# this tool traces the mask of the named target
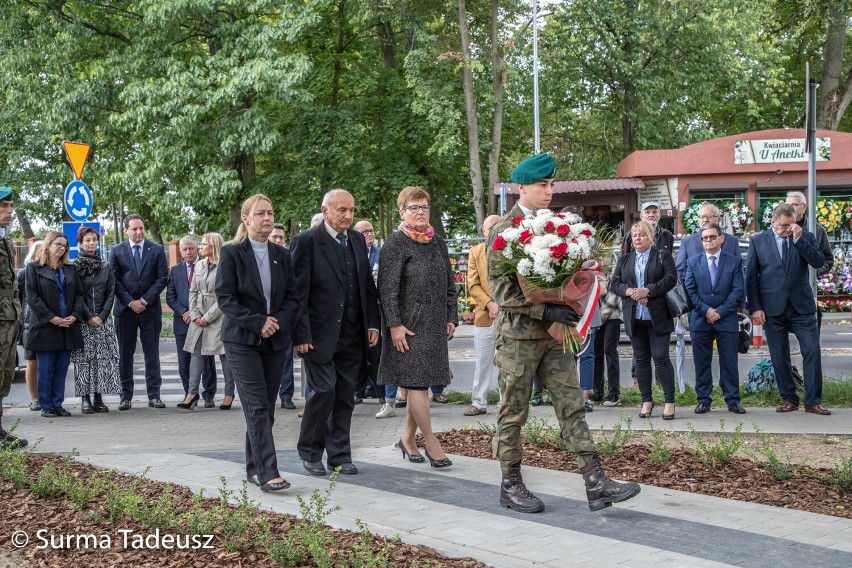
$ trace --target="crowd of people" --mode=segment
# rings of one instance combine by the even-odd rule
[[[185,396],[177,408],[216,407],[217,357],[225,385],[220,410],[230,410],[238,395],[246,423],[246,476],[264,492],[289,488],[277,466],[273,430],[276,406],[294,411],[293,355],[301,356],[307,385],[297,450],[305,471],[312,475],[359,473],[352,459],[350,428],[354,406],[371,393],[383,403],[375,418],[391,418],[403,407],[407,416],[397,447],[406,460],[442,469],[453,465],[431,428],[430,401],[444,402],[443,388],[452,380],[447,345],[457,326],[456,286],[447,246],[430,224],[431,196],[420,187],[406,187],[396,199],[400,223],[379,248],[370,221],[355,222],[355,198],[342,188],[327,192],[311,227],[286,242],[284,226],[276,222],[273,201],[261,194],[243,202],[238,230],[232,241],[215,232],[180,239],[181,261],[169,270],[163,246],[146,239],[144,219],[130,214],[123,222],[127,239],[111,248],[107,262],[101,259],[99,232],[83,225],[77,236],[79,255],[71,262],[67,237],[53,230],[31,245],[23,270],[14,273],[14,249],[4,231],[13,214],[13,191],[0,187],[0,336],[2,343],[0,399],[9,393],[16,341],[26,348],[30,409],[50,418],[70,416],[64,405],[64,379],[73,362],[74,390],[83,414],[109,412],[104,395],[120,395],[118,410],[131,410],[134,392],[133,361],[138,337],[143,347],[148,406],[162,409],[159,342],[162,328],[161,292],[173,313],[179,372]],[[610,407],[620,405],[619,337],[622,321],[632,344],[634,376],[642,397],[639,418],[652,418],[654,377],[663,389],[663,420],[675,419],[675,374],[669,355],[670,335],[683,324],[670,311],[667,294],[682,283],[691,305],[688,317],[695,366],[698,415],[711,411],[713,347],[719,351],[719,380],[729,412],[742,414],[737,361],[739,342],[738,312],[747,307],[756,323],[764,325],[782,402],[777,412],[797,411],[800,403],[792,377],[788,332],[796,334],[804,357],[805,411],[828,416],[821,400],[822,381],[817,310],[807,278],[808,265],[825,272],[834,262],[824,229],[815,235],[804,229],[805,198],[795,191],[773,211],[771,228],[751,238],[744,272],[737,239],[722,230],[719,208],[707,202],[699,210],[700,229],[683,240],[675,258],[673,235],[659,224],[660,204],[642,203],[639,216],[610,265],[608,283],[579,357],[566,350],[547,331],[552,322],[575,325],[580,316],[568,306],[530,303],[521,291],[516,274],[502,271],[489,244],[513,220],[550,206],[556,164],[548,154],[539,154],[522,162],[512,173],[520,199],[506,217],[488,216],[480,227],[485,241],[470,250],[468,272],[469,292],[474,301],[475,369],[468,417],[487,413],[487,391],[497,382],[500,397],[493,451],[501,464],[500,503],[521,512],[542,512],[545,504],[527,488],[521,475],[521,431],[532,405],[540,404],[547,389],[567,448],[576,454],[592,511],[636,496],[638,484],[611,480],[604,472],[584,417],[598,402]],[[28,444],[0,426],[3,445]],[[423,455],[415,439],[422,435]]]

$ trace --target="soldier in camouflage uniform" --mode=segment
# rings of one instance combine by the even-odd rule
[[[9,394],[16,369],[15,361],[18,337],[19,319],[21,308],[20,301],[17,296],[17,277],[15,267],[15,250],[13,242],[6,234],[7,227],[13,216],[13,190],[7,187],[0,187],[0,444],[4,447],[15,445],[22,447],[27,445],[27,440],[18,438],[2,428],[2,401]]]
[[[639,484],[619,482],[607,478],[602,469],[597,451],[586,422],[581,392],[579,388],[576,359],[572,352],[563,353],[562,345],[551,337],[547,330],[554,321],[574,326],[579,318],[570,307],[553,304],[530,304],[522,293],[516,275],[504,271],[499,262],[502,254],[492,249],[491,244],[500,233],[511,225],[514,218],[532,215],[536,210],[547,208],[551,200],[556,163],[548,154],[540,154],[523,161],[512,173],[512,181],[519,184],[520,199],[510,213],[493,226],[489,240],[489,280],[493,298],[499,306],[495,364],[499,369],[499,386],[503,401],[493,442],[493,452],[501,464],[502,474],[500,504],[520,512],[534,513],[545,510],[544,503],[525,487],[520,470],[522,458],[521,429],[527,420],[533,376],[538,375],[551,395],[562,437],[568,450],[574,452],[585,481],[590,510],[595,511],[636,496],[640,490]]]

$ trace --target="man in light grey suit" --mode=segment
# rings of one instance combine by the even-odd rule
[[[748,308],[755,323],[763,325],[782,402],[776,412],[798,411],[799,401],[792,375],[788,332],[794,332],[799,342],[804,362],[805,411],[820,415],[830,415],[830,411],[821,405],[822,381],[821,358],[814,297],[809,281],[808,266],[819,269],[825,261],[814,236],[796,223],[796,212],[790,204],[778,204],[773,213],[771,227],[751,238],[748,254],[746,275]]]

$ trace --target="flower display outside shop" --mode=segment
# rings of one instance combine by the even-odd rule
[[[852,300],[832,299],[818,300],[818,305],[821,311],[825,313],[829,313],[846,312],[852,310]]]
[[[722,207],[721,211],[723,215],[727,215],[730,222],[730,229],[733,234],[737,236],[745,236],[752,231],[754,216],[752,209],[743,201],[732,201]]]
[[[695,201],[682,213],[682,222],[686,234],[691,234],[697,232],[699,227],[698,211],[702,202]]]
[[[822,199],[817,202],[817,222],[821,224],[829,234],[833,233],[843,225],[847,223],[845,211],[846,202],[842,202],[829,199]]]
[[[463,240],[448,240],[449,256],[450,264],[453,271],[457,289],[457,299],[458,317],[460,323],[473,323],[473,310],[474,306],[473,299],[470,297],[467,278],[468,258],[470,248],[479,242],[479,239],[467,239]]]
[[[820,295],[845,295],[852,294],[852,255],[840,252],[835,254],[835,262],[832,270],[820,276],[817,280],[817,293]]]

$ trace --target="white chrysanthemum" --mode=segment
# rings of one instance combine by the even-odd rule
[[[533,263],[530,259],[526,258],[519,261],[517,266],[517,270],[519,274],[526,277],[530,276],[533,268]]]
[[[512,259],[513,257],[512,247],[510,246],[506,246],[503,250],[502,252],[504,257],[508,259]]]
[[[576,223],[571,225],[571,233],[576,236],[582,236],[582,231],[590,231],[593,236],[595,232],[594,227],[587,223]]]
[[[500,234],[508,244],[517,240],[522,231],[521,229],[515,228],[507,228]]]
[[[582,217],[578,215],[571,213],[561,213],[565,221],[570,224],[578,223],[582,222]]]
[[[553,212],[549,209],[540,209],[535,212],[535,217],[537,218],[541,217],[541,218],[549,219],[555,216]]]

